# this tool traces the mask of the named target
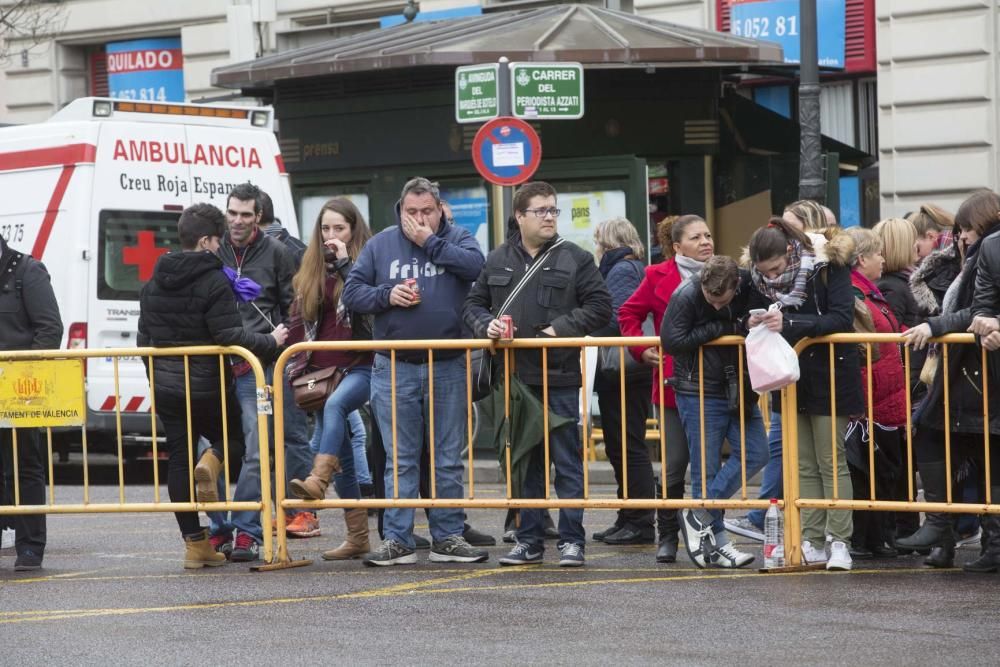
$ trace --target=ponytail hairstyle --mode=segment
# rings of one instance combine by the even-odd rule
[[[327,201],[318,213],[316,223],[299,270],[293,278],[293,288],[296,296],[300,301],[301,312],[304,320],[314,322],[318,320],[325,297],[326,268],[325,259],[325,247],[322,234],[322,217],[328,211],[339,213],[350,226],[352,235],[346,250],[351,261],[356,261],[364,245],[372,236],[371,231],[357,207],[348,198],[338,197]],[[343,281],[338,278],[331,298],[336,305],[343,287]]]
[[[750,239],[748,248],[751,262],[757,264],[787,254],[789,244],[795,241],[801,244],[804,251],[813,252],[813,244],[805,233],[797,229],[781,218],[773,215],[766,226],[757,229],[753,234]]]
[[[784,212],[789,213],[799,220],[805,231],[819,231],[829,226],[823,206],[812,200],[804,199],[793,202],[785,207]]]

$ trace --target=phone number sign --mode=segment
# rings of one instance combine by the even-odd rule
[[[106,45],[109,96],[114,98],[153,101],[185,101],[182,46],[180,38],[161,38],[112,43]]]
[[[733,35],[779,43],[782,47],[785,63],[800,64],[800,34],[801,30],[800,11],[800,0],[729,0],[731,7],[730,31]],[[842,69],[845,65],[845,0],[817,0],[818,50],[818,65],[825,67]]]

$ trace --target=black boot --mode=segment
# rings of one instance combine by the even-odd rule
[[[661,539],[656,555],[656,563],[672,563],[676,562],[676,557],[678,546],[678,534],[675,532]]]
[[[657,511],[656,515],[658,542],[661,546],[666,542],[674,544],[674,554],[679,538],[680,527],[679,510],[667,509],[662,509]],[[684,481],[667,487],[667,498],[672,499],[679,499],[684,497]],[[658,557],[658,562],[675,562],[673,561],[661,561]],[[659,487],[657,487],[657,497],[659,497]]]
[[[905,549],[923,549],[937,547],[954,547],[953,518],[949,513],[940,513],[928,512],[923,523],[916,533],[896,540],[896,546]],[[924,497],[926,502],[946,502],[946,464],[942,461],[931,463],[922,463],[919,468],[924,490]]]
[[[954,545],[948,546],[934,547],[928,556],[924,559],[924,563],[929,566],[936,568],[949,568],[954,567],[955,551]]]
[[[981,522],[983,531],[981,539],[981,556],[976,560],[964,565],[962,569],[967,572],[980,573],[990,573],[997,572],[1000,567],[1000,515],[991,514],[982,516]],[[994,500],[1000,497],[1000,487],[993,486],[991,495]]]

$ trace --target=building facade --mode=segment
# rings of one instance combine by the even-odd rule
[[[998,169],[998,75],[1000,4],[997,0],[879,0],[877,9],[878,25],[878,100],[880,124],[880,170],[883,216],[898,215],[917,209],[922,202],[934,202],[953,212],[973,188],[1000,188]]]

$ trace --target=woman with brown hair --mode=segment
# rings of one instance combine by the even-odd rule
[[[991,433],[990,467],[993,502],[1000,496],[1000,455],[993,444],[1000,433],[999,377],[996,355],[987,355],[988,368],[982,368],[982,352],[976,344],[951,345],[946,371],[943,362],[937,370],[927,396],[914,419],[917,426],[913,449],[927,502],[956,502],[956,486],[952,486],[952,498],[948,499],[948,471],[943,443],[948,429],[953,470],[965,467],[963,462],[971,460],[973,470],[984,471],[984,431]],[[916,349],[924,348],[929,338],[976,329],[974,316],[978,312],[980,272],[992,253],[984,248],[984,239],[1000,230],[1000,196],[987,189],[970,195],[956,213],[956,223],[961,230],[960,239],[967,247],[963,270],[944,296],[940,314],[903,334]],[[897,540],[897,545],[914,549],[938,547],[942,550],[931,566],[952,567],[955,553],[954,514],[928,512],[920,529],[910,537]],[[982,517],[981,558],[963,567],[976,573],[996,571],[1000,562],[1000,524],[995,513]],[[984,385],[988,375],[989,393],[988,419],[984,421]],[[989,319],[995,320],[997,310],[994,303],[989,310]],[[992,278],[982,281],[984,287],[995,288]],[[982,337],[983,346],[989,348],[987,337]]]
[[[334,198],[325,203],[320,212],[300,269],[292,280],[296,296],[292,309],[292,327],[288,342],[313,341],[371,340],[372,330],[370,318],[347,310],[340,298],[344,283],[354,262],[372,233],[355,205],[347,198]],[[297,355],[288,366],[289,377],[294,378],[305,373],[336,366],[346,371],[344,378],[328,398],[323,409],[315,413],[319,444],[312,471],[305,480],[292,480],[289,488],[298,499],[324,500],[331,476],[339,497],[361,499],[347,419],[348,415],[365,404],[370,393],[372,353],[343,350],[318,350]],[[363,509],[344,510],[348,538],[338,548],[322,553],[324,560],[339,560],[360,557],[369,551],[367,510]]]
[[[767,225],[756,230],[749,241],[752,289],[748,309],[766,309],[774,303],[780,304],[780,309],[751,315],[747,319],[748,328],[762,324],[779,333],[793,346],[803,338],[853,331],[854,297],[849,263],[855,244],[845,233],[834,234],[821,250],[815,248],[813,237],[774,216]],[[835,387],[836,413],[831,412],[831,370],[827,345],[816,345],[806,348],[800,356],[801,380],[797,383],[798,413],[785,419],[797,418],[800,486],[804,498],[832,498],[835,485],[841,497],[849,497],[853,492],[845,455],[844,440],[848,417],[861,415],[864,410],[859,383],[860,369],[856,345],[834,345],[836,361]],[[827,570],[849,570],[853,564],[848,547],[852,531],[851,512],[846,510],[803,509],[802,514],[803,558],[808,563],[826,562]],[[827,533],[833,537],[829,556],[824,552]],[[772,406],[778,407],[781,403],[772,396]],[[835,449],[837,466],[832,466]]]

